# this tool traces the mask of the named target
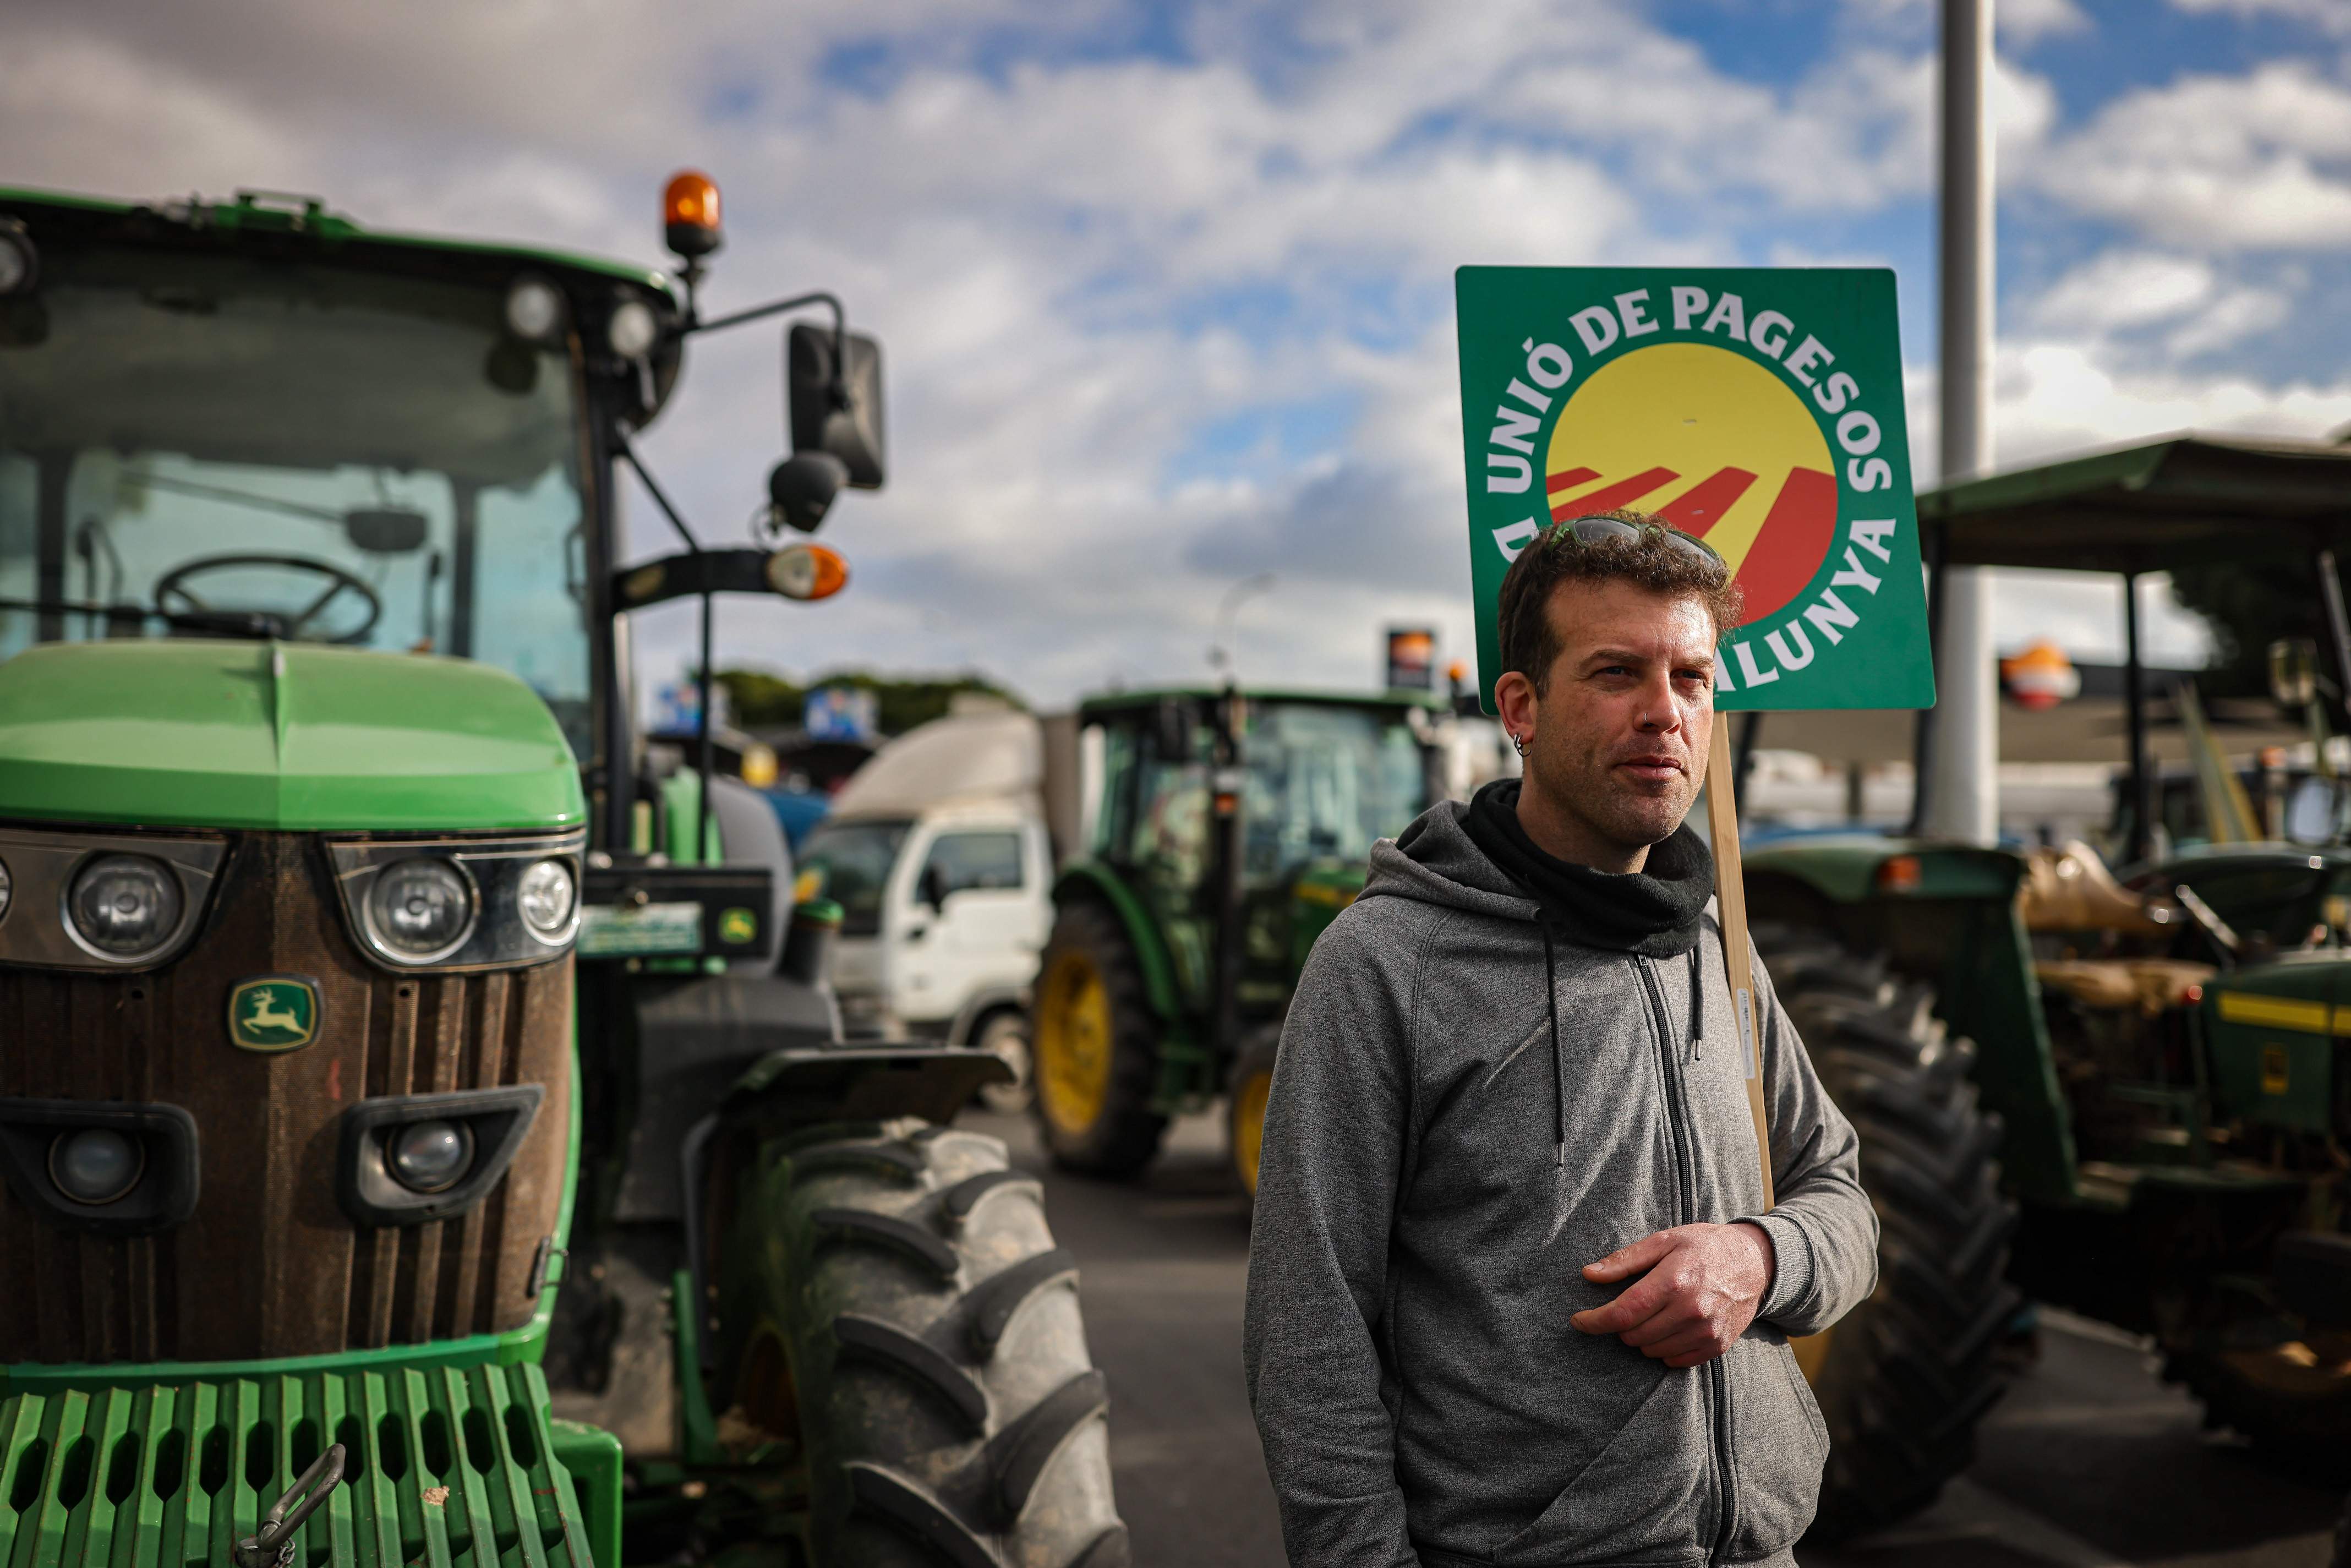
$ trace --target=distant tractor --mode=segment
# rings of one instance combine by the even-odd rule
[[[1444,790],[1440,701],[1400,694],[1374,698],[1227,689],[1141,693],[1096,697],[1080,706],[1078,727],[1099,733],[1099,767],[1089,767],[1084,852],[1064,866],[1055,888],[1056,918],[1040,965],[1034,1005],[1035,1106],[1047,1146],[1064,1166],[1104,1175],[1131,1176],[1153,1159],[1169,1117],[1226,1097],[1232,1158],[1240,1183],[1253,1196],[1265,1107],[1282,1019],[1311,945],[1363,888],[1372,843],[1398,833]]]
[[[900,1040],[844,1041],[824,970],[838,905],[790,903],[789,853],[767,802],[709,765],[663,773],[643,739],[629,671],[632,614],[680,597],[701,601],[705,722],[713,595],[824,599],[845,580],[841,558],[807,540],[839,488],[883,482],[879,352],[823,294],[709,319],[694,287],[719,238],[716,188],[689,173],[664,201],[679,276],[542,249],[377,232],[298,197],[141,204],[0,189],[0,1560],[21,1568],[591,1568],[716,1560],[742,1568],[954,1563],[1119,1568],[1127,1546],[1110,1489],[1103,1381],[1088,1359],[1071,1256],[1052,1244],[1037,1181],[1008,1168],[1003,1144],[950,1124],[977,1090],[1011,1076],[995,1055]],[[785,337],[794,452],[770,474],[758,547],[704,547],[634,453],[701,331],[814,305],[831,311]],[[681,540],[677,554],[624,566],[620,495],[632,474]]]
[[[1747,894],[1760,953],[1830,1090],[1861,1132],[1864,1179],[1882,1218],[1879,1288],[1844,1322],[1795,1347],[1834,1437],[1815,1535],[1834,1538],[1886,1523],[1923,1505],[1972,1458],[1974,1425],[2001,1390],[1993,1353],[2027,1297],[2155,1337],[2167,1371],[2256,1446],[2311,1458],[2351,1456],[2351,853],[2340,846],[2237,842],[2146,862],[2152,800],[2134,615],[2127,622],[2132,846],[2118,881],[2086,847],[2022,853],[1900,838],[1814,838],[1759,846],[1746,856]],[[1920,498],[1929,562],[2139,572],[2270,549],[2303,551],[2329,605],[2340,690],[2351,689],[2351,641],[2335,578],[2335,551],[2351,542],[2351,449],[2191,437],[1972,482]],[[2341,822],[2344,784],[2320,782],[2336,797],[2303,815]]]

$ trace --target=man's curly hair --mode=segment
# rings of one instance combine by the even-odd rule
[[[1546,612],[1554,589],[1564,580],[1625,580],[1664,597],[1695,596],[1706,606],[1719,636],[1738,625],[1743,610],[1741,596],[1728,570],[1719,562],[1672,545],[1665,535],[1666,522],[1654,514],[1628,508],[1583,515],[1606,517],[1643,527],[1638,539],[1614,538],[1583,543],[1564,522],[1548,527],[1512,561],[1500,588],[1499,633],[1502,671],[1522,673],[1541,695],[1562,644]]]

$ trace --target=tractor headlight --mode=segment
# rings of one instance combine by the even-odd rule
[[[393,1134],[389,1140],[388,1166],[400,1184],[418,1193],[438,1193],[455,1186],[473,1166],[475,1136],[465,1120],[435,1120],[413,1123]]]
[[[542,942],[559,943],[569,936],[578,904],[575,882],[569,867],[558,860],[537,861],[522,873],[517,888],[517,904],[527,929]]]
[[[642,300],[631,298],[622,301],[613,310],[608,322],[607,336],[611,351],[621,358],[632,360],[643,357],[653,348],[659,337],[658,322],[651,307]]]
[[[517,278],[510,287],[505,304],[506,323],[516,337],[533,342],[551,343],[560,337],[566,314],[563,295],[549,280],[534,275]]]
[[[76,877],[67,897],[67,914],[74,934],[89,948],[102,956],[129,962],[152,956],[163,946],[180,925],[183,899],[177,880],[162,862],[142,854],[107,854],[91,861]]]
[[[462,946],[475,923],[476,902],[472,882],[453,861],[437,857],[415,857],[385,868],[375,879],[367,898],[369,922],[376,937],[394,958],[413,962],[428,962]]]
[[[52,1143],[47,1163],[50,1176],[63,1195],[77,1203],[96,1207],[114,1203],[127,1195],[138,1183],[145,1165],[144,1152],[139,1140],[120,1131],[105,1127],[90,1127],[58,1134]]]

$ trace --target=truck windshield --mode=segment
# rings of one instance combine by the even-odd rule
[[[1246,836],[1245,879],[1253,883],[1277,878],[1302,862],[1319,858],[1364,859],[1375,841],[1399,833],[1426,805],[1426,778],[1419,745],[1400,715],[1370,709],[1268,702],[1252,706],[1243,744],[1249,787],[1242,804]]]
[[[0,319],[0,598],[163,610],[272,612],[293,638],[469,657],[507,668],[540,693],[582,758],[590,755],[590,531],[584,524],[577,381],[566,352],[528,346],[505,335],[498,288],[304,263],[69,245],[45,251],[39,292]],[[0,659],[38,642],[169,633],[163,626],[47,609],[0,612]]]
[[[880,932],[884,894],[893,868],[914,824],[904,820],[822,823],[809,836],[800,859],[804,880],[813,873],[814,893],[840,904],[843,913],[841,929],[843,936],[874,936]]]

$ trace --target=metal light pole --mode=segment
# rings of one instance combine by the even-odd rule
[[[1215,617],[1213,641],[1207,655],[1212,670],[1228,671],[1232,662],[1230,649],[1233,620],[1242,603],[1250,597],[1270,591],[1276,584],[1275,575],[1268,571],[1244,579],[1228,589],[1221,599]]]
[[[1991,466],[1991,351],[1994,315],[1994,171],[1987,95],[1992,56],[1993,0],[1942,0],[1939,331],[1941,483],[1948,484],[1985,473]],[[1938,708],[1930,743],[1922,826],[1928,834],[1989,845],[1998,835],[1998,716],[1991,580],[1981,569],[1947,569],[1940,587],[1937,657]]]

